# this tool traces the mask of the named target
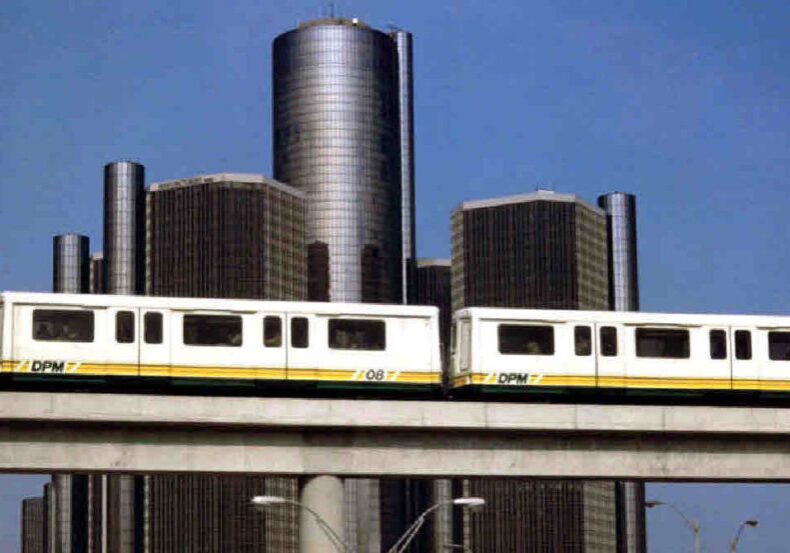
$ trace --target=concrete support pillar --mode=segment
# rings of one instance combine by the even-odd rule
[[[345,542],[344,531],[344,489],[343,482],[339,477],[322,475],[303,479],[301,483],[299,502],[306,507],[316,512]],[[300,514],[299,533],[300,531],[299,549],[300,553],[324,553],[336,551],[334,546],[308,509],[302,508]]]

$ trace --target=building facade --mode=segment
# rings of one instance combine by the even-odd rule
[[[21,553],[45,553],[45,514],[44,501],[43,497],[33,497],[24,499],[21,506],[21,526],[20,531]]]
[[[474,306],[562,309],[608,309],[609,301],[606,217],[604,211],[573,195],[540,190],[534,193],[462,203],[451,215],[452,241],[451,281],[453,310]],[[564,480],[560,481],[470,479],[461,483],[463,494],[487,498],[487,507],[483,512],[462,515],[462,528],[454,533],[471,550],[504,553],[613,553],[617,550],[616,487],[614,482]]]
[[[274,177],[305,192],[308,197],[307,233],[309,282],[308,299],[318,301],[402,303],[404,296],[404,255],[413,257],[413,162],[411,86],[411,35],[400,30],[388,35],[354,19],[330,18],[311,21],[274,38],[272,54]],[[409,232],[404,242],[404,228]]]
[[[259,175],[220,173],[157,183],[149,187],[146,202],[146,291],[147,295],[164,296],[271,299],[276,300],[302,300],[306,298],[305,193]]]

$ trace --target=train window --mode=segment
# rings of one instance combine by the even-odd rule
[[[550,326],[541,326],[509,325],[501,324],[498,328],[498,348],[500,353],[505,354],[550,355],[554,355],[554,329]]]
[[[749,360],[752,358],[751,343],[751,335],[750,331],[742,330],[735,330],[735,353],[736,359],[743,360]]]
[[[768,333],[769,351],[769,358],[772,360],[790,360],[790,332],[772,331]]]
[[[600,341],[601,355],[606,357],[611,356],[617,356],[618,349],[617,344],[617,331],[615,327],[608,326],[600,327]]]
[[[635,328],[636,346],[636,357],[650,358],[688,359],[690,355],[689,334],[688,330],[682,329],[648,328]]]
[[[208,346],[221,346],[238,347],[242,345],[242,321],[240,316],[222,315],[184,315],[183,322],[183,336],[185,345]]]
[[[329,347],[333,349],[356,350],[381,351],[386,350],[386,343],[385,322],[378,320],[340,319],[330,319],[328,327],[329,331]]]
[[[727,348],[726,331],[718,329],[716,330],[711,330],[709,334],[710,346],[710,358],[716,360],[727,359]]]
[[[575,355],[579,356],[589,356],[592,352],[591,330],[589,326],[576,326],[574,329]]]
[[[130,311],[120,311],[116,313],[115,324],[115,335],[117,343],[133,343],[135,340],[135,320],[134,313]]]
[[[159,312],[146,312],[144,316],[144,341],[148,344],[161,344],[163,340],[163,315]]]
[[[39,341],[78,342],[94,342],[94,313],[90,311],[64,310],[52,310],[36,309],[33,313],[33,339]]]
[[[266,316],[264,319],[264,343],[265,347],[281,347],[282,343],[282,325],[281,318],[276,316]]]
[[[309,347],[309,328],[308,319],[304,317],[293,317],[291,321],[290,329],[291,333],[291,346],[295,348],[305,348]]]

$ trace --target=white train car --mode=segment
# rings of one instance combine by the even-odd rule
[[[7,376],[114,377],[140,377],[219,381],[254,381],[316,383],[367,386],[439,387],[441,383],[441,362],[438,341],[438,310],[432,307],[366,304],[351,304],[68,294],[5,292],[0,295],[0,371]]]
[[[631,312],[605,312],[484,308],[466,308],[455,313],[453,322],[449,382],[452,389],[481,389],[494,391],[578,389],[582,387],[604,389],[707,390],[748,390],[781,391],[790,390],[790,317],[772,316],[674,314]]]

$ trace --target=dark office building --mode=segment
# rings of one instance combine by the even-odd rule
[[[298,549],[298,510],[291,505],[272,506],[266,513],[260,513],[250,507],[250,499],[256,495],[271,495],[297,500],[296,479],[245,475],[213,475],[189,473],[172,475],[154,475],[145,477],[145,525],[144,553],[296,553]]]
[[[24,498],[21,507],[21,529],[20,533],[21,549],[21,553],[45,553],[45,516],[44,501],[43,497]]]
[[[440,324],[440,334],[443,345],[449,345],[449,332],[451,320],[451,296],[450,281],[451,265],[449,259],[417,258],[414,291],[414,303],[418,305],[433,305],[439,308]]]
[[[89,293],[94,294],[103,294],[106,290],[106,273],[105,262],[103,252],[95,252],[90,255],[89,266]]]
[[[603,211],[573,195],[540,190],[534,193],[495,199],[465,202],[453,211],[451,219],[452,235],[452,309],[475,306],[544,308],[549,309],[608,309],[606,220]]]
[[[259,175],[221,173],[156,183],[149,187],[146,202],[146,291],[148,295],[163,296],[302,300],[306,298],[305,207],[305,194],[291,187]]]
[[[83,235],[72,233],[57,235],[53,237],[53,280],[52,291],[58,293],[87,293],[89,289],[89,238]]]
[[[605,212],[573,195],[539,191],[529,194],[464,203],[452,212],[452,309],[473,306],[487,306],[562,309],[608,309],[608,300],[606,216]],[[469,479],[463,483],[464,494],[487,498],[487,507],[482,513],[462,516],[464,543],[475,551],[496,551],[500,553],[614,553],[616,549],[616,496],[614,482]]]
[[[413,173],[411,35],[405,31],[381,32],[355,19],[327,18],[308,22],[275,38],[272,54],[274,177],[309,194],[307,224],[309,300],[321,301],[401,303],[404,299],[404,259],[413,260]]]

